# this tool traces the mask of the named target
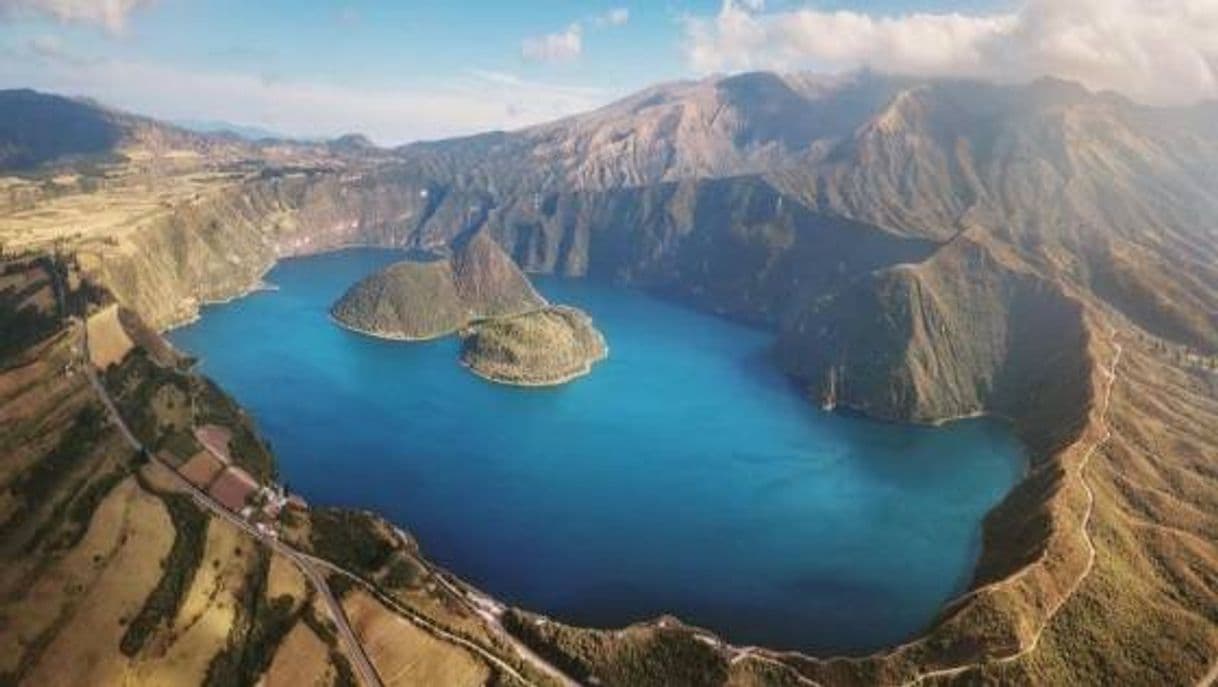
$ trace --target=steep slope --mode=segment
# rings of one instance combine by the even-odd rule
[[[904,90],[853,136],[837,144],[824,163],[812,169],[784,173],[779,184],[815,209],[907,234],[945,240],[970,227],[980,227],[1013,250],[1035,271],[1094,292],[1140,325],[1179,342],[1209,351],[1218,350],[1217,242],[1211,218],[1218,210],[1214,170],[1218,168],[1218,144],[1212,123],[1202,122],[1194,110],[1154,110],[1108,95],[1094,95],[1073,84],[1046,79],[1024,87],[998,87],[979,84],[931,83]],[[1184,269],[1164,270],[1168,264],[1184,265]]]
[[[46,256],[0,260],[0,314],[12,346],[0,352],[0,624],[0,681],[4,684],[177,684],[202,685],[307,684],[346,686],[374,681],[355,670],[355,653],[369,653],[372,670],[396,679],[449,682],[464,674],[470,683],[503,682],[545,685],[547,678],[518,657],[500,631],[484,623],[452,585],[429,567],[404,533],[365,513],[291,505],[271,519],[228,512],[188,480],[184,458],[213,455],[195,439],[204,426],[226,435],[229,459],[266,481],[274,472],[273,459],[246,416],[217,387],[188,370],[189,365],[132,313],[114,318],[110,294],[81,277],[72,261]],[[94,373],[94,334],[120,326],[135,348]],[[379,603],[363,603],[366,592],[347,592],[364,585]],[[283,539],[267,537],[261,528],[274,528]],[[349,637],[341,631],[348,622],[357,626]]]
[[[603,337],[593,326],[591,318],[584,312],[568,306],[554,306],[531,311],[520,315],[488,319],[475,324],[462,334],[461,362],[478,375],[497,382],[525,386],[548,386],[561,384],[590,372],[592,365],[605,357],[607,350]]]
[[[244,147],[232,140],[198,134],[152,120],[109,109],[91,101],[45,94],[26,89],[0,90],[0,170],[28,170],[43,164],[89,157],[103,160],[131,149],[147,151],[191,150],[203,155],[216,155],[226,152],[239,153]]]
[[[476,320],[515,315],[542,307],[546,304],[513,262],[489,236],[479,232],[460,241],[450,257],[398,262],[362,280],[350,288],[332,307],[331,314],[337,322],[353,330],[384,338],[407,340],[431,339],[451,333]]]
[[[94,275],[159,328],[190,317],[202,301],[241,294],[278,258],[361,243],[444,251],[467,235],[490,236],[525,269],[631,283],[652,288],[712,311],[776,328],[776,358],[818,402],[853,406],[886,419],[932,421],[980,411],[1008,416],[1035,453],[1029,476],[986,521],[984,550],[969,593],[950,605],[921,638],[871,657],[826,659],[729,647],[706,639],[686,653],[693,630],[615,634],[568,629],[525,633],[542,653],[601,676],[629,675],[638,662],[660,684],[696,665],[727,664],[731,679],[796,681],[794,670],[825,685],[974,680],[1087,684],[1113,677],[1126,684],[1190,683],[1205,673],[1218,653],[1213,527],[1218,416],[1212,405],[1218,336],[1218,119],[1214,105],[1157,110],[1051,79],[1014,86],[859,75],[840,79],[753,74],[657,87],[592,113],[525,130],[420,145],[341,168],[269,169],[173,199],[149,215],[134,213],[95,234],[65,241]],[[658,648],[641,656],[632,649],[635,639]],[[682,650],[667,651],[672,633]]]
[[[1016,265],[1004,264],[1000,252],[964,233],[923,262],[875,271],[783,323],[776,350],[786,369],[809,385],[810,391],[827,406],[845,405],[882,418],[928,422],[986,412],[1020,420],[1025,441],[1039,449],[1052,448],[1078,426],[1086,401],[1087,362],[1083,356],[1088,335],[1083,324],[1083,306],[1054,283]]]
[[[401,156],[425,170],[428,176],[459,178],[459,183],[507,193],[564,189],[605,190],[693,178],[724,177],[772,170],[823,148],[823,142],[848,134],[891,96],[901,81],[866,73],[838,79],[756,73],[655,86],[592,112],[510,133],[499,132],[450,141],[414,144],[399,149]]]
[[[1218,142],[1207,108],[1159,111],[1051,79],[1015,87],[956,82],[902,83],[889,101],[862,119],[848,135],[807,146],[801,158],[763,175],[770,202],[754,203],[747,179],[694,180],[601,192],[594,178],[567,175],[562,182],[579,188],[513,204],[512,194],[487,221],[527,265],[655,285],[709,308],[779,324],[779,358],[819,400],[851,405],[886,418],[931,421],[981,411],[1009,416],[1034,451],[1034,471],[986,523],[986,547],[972,593],[949,608],[924,641],[864,660],[818,662],[806,673],[827,683],[929,677],[1032,675],[1090,683],[1109,671],[1142,683],[1202,674],[1215,652],[1213,633],[1203,629],[1218,613],[1212,586],[1156,571],[1163,543],[1129,527],[1111,512],[1093,526],[1094,497],[1085,466],[1109,458],[1109,395],[1125,338],[1146,339],[1184,361],[1210,361],[1218,340],[1218,276],[1215,272]],[[1071,653],[1083,639],[1131,622],[1144,603],[1109,583],[1115,612],[1095,621],[1108,629],[1063,635],[1059,625],[1086,616],[1094,560],[1093,527],[1120,534],[1123,550],[1111,560],[1113,579],[1131,575],[1154,581],[1145,591],[1165,601],[1205,620],[1175,625],[1171,636],[1190,649],[1179,654],[1147,639],[1162,657],[1131,662],[1112,643],[1084,669]],[[835,225],[856,238],[874,231],[881,246],[909,238],[909,257],[832,269],[843,243],[822,240]],[[1162,488],[1157,514],[1212,513],[1216,505]],[[1162,471],[1213,472],[1166,448],[1144,457]],[[804,238],[819,234],[812,253],[830,260],[800,260],[790,272],[780,269]],[[779,200],[809,220],[792,232],[777,220]],[[1172,406],[1170,385],[1145,382],[1141,392]],[[1216,563],[1208,549],[1188,556],[1208,580]],[[725,202],[721,207],[701,194],[712,187]],[[1194,438],[1214,451],[1216,436]],[[770,655],[800,667],[802,658]],[[715,248],[698,252],[699,235]],[[721,212],[697,215],[700,203]]]

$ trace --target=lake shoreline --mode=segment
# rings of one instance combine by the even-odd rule
[[[242,328],[232,309],[248,310],[250,322],[284,321],[280,336],[258,342],[253,350],[223,346],[224,337],[207,347],[185,346],[200,355],[209,373],[269,428],[293,427],[293,432],[268,431],[286,474],[311,502],[355,504],[382,513],[429,545],[431,559],[505,600],[564,619],[598,616],[603,627],[674,613],[692,624],[711,627],[735,641],[821,652],[818,646],[849,646],[861,651],[898,642],[914,634],[940,606],[936,601],[904,632],[890,622],[883,638],[852,640],[836,625],[831,630],[844,641],[816,639],[825,620],[811,619],[792,624],[787,635],[777,626],[757,634],[769,622],[759,619],[715,620],[712,606],[691,605],[664,575],[647,574],[646,596],[634,597],[609,614],[554,603],[566,583],[535,585],[528,560],[505,564],[517,546],[496,540],[529,530],[532,545],[566,553],[556,562],[543,553],[529,557],[577,586],[598,583],[600,565],[585,569],[605,532],[622,529],[615,520],[596,525],[596,518],[628,513],[651,523],[627,538],[644,542],[673,525],[672,542],[697,542],[706,535],[683,531],[685,521],[701,532],[730,532],[757,510],[747,495],[780,476],[785,460],[808,461],[791,454],[791,446],[809,445],[801,434],[823,424],[867,443],[879,436],[910,437],[917,452],[899,460],[877,462],[862,456],[823,464],[867,471],[909,470],[908,475],[882,479],[934,481],[941,460],[930,446],[941,444],[954,452],[952,435],[987,441],[978,424],[962,423],[933,432],[895,424],[867,422],[839,425],[831,413],[808,412],[808,402],[778,369],[738,361],[762,359],[770,334],[634,290],[575,280],[541,280],[537,285],[555,298],[589,310],[615,340],[613,356],[619,362],[587,376],[561,394],[502,394],[513,387],[544,389],[547,385],[514,384],[469,374],[451,363],[459,345],[451,336],[428,339],[443,345],[422,347],[355,346],[344,330],[372,339],[392,340],[330,323],[328,292],[309,299],[322,307],[298,307],[276,316],[278,297],[250,299],[212,310],[199,326],[173,334],[176,341],[203,336],[215,322]],[[767,533],[723,540],[752,547],[764,543],[768,536],[796,537],[809,542],[834,531],[815,524],[826,519],[801,509],[833,506],[841,489],[803,477],[798,488],[831,489],[822,496],[811,494],[795,501],[766,499],[767,507],[795,508],[781,521],[800,524],[790,535],[767,527]],[[310,382],[307,387],[293,386],[294,403],[284,405],[276,392],[296,374],[279,368],[303,353],[309,375],[346,377],[357,370],[356,395],[341,402],[350,421],[329,413],[312,419],[309,387],[329,398],[344,398]],[[975,569],[979,524],[989,507],[954,518],[965,537],[934,558],[951,569],[935,576],[947,602]],[[376,255],[331,255],[312,262],[285,262],[274,276],[284,297],[299,303],[299,289],[320,289],[313,275],[331,272],[316,265],[347,265],[346,269],[380,259]],[[758,592],[782,599],[782,585],[763,582],[769,574],[796,575],[805,554],[822,546],[781,547],[794,557],[788,564],[759,552],[732,555],[733,565],[779,567],[758,577]],[[454,510],[451,503],[469,501],[445,486],[453,469],[461,472],[460,493],[495,494],[489,502],[536,503],[524,509],[495,510],[498,527],[487,530],[482,505]],[[354,445],[342,437],[358,434],[360,450],[386,489],[372,489],[344,459]],[[583,526],[585,504],[603,501],[605,491],[628,495],[630,506],[608,503]],[[688,493],[681,519],[665,513],[673,493]],[[669,544],[653,552],[619,556],[623,562],[663,558]],[[234,361],[248,361],[249,382],[224,372]],[[709,401],[715,405],[691,415],[668,418],[669,413]],[[714,604],[715,580],[729,574],[726,570],[705,580],[706,603]],[[595,546],[584,553],[559,542],[570,536]],[[1023,462],[1017,454],[1008,468],[1012,486],[1018,481]],[[807,606],[797,599],[780,602],[759,599],[753,603],[795,608]],[[732,455],[758,451],[762,463],[739,463]],[[882,562],[868,563],[852,555],[847,566],[887,567]],[[860,503],[883,509],[887,500],[868,496]],[[325,356],[357,354],[361,361],[342,362]],[[538,524],[525,525],[532,512],[547,513]],[[972,479],[952,471],[943,473],[947,481]],[[469,432],[461,417],[488,429]],[[505,483],[499,472],[509,466],[516,477]],[[380,367],[393,361],[410,366],[396,371]],[[570,528],[593,528],[580,535],[562,534]],[[832,542],[815,559],[834,555]],[[874,550],[903,546],[899,538]],[[431,486],[423,493],[412,487],[425,481]],[[470,558],[463,546],[483,553]],[[658,354],[648,369],[636,368]],[[484,382],[471,387],[462,377]],[[813,527],[805,537],[792,534]],[[843,543],[855,535],[845,529]],[[641,344],[649,357],[639,358]],[[345,285],[351,278],[335,275]],[[971,457],[963,466],[979,464]]]

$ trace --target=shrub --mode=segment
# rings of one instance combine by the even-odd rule
[[[130,658],[139,652],[156,629],[166,622],[171,621],[176,614],[199,566],[203,556],[208,519],[187,496],[175,494],[161,496],[169,511],[176,533],[162,576],[137,615],[128,626],[120,642],[120,650]]]

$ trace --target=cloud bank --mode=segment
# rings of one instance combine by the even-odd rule
[[[605,26],[623,26],[627,24],[630,18],[629,9],[624,7],[618,7],[609,10],[593,19],[595,24]]]
[[[454,75],[441,84],[375,88],[333,83],[265,77],[254,74],[191,69],[147,61],[98,58],[75,54],[53,37],[37,37],[0,60],[0,83],[20,84],[62,94],[88,96],[114,106],[168,120],[213,119],[254,124],[289,135],[309,138],[330,137],[357,130],[386,145],[539,123],[589,109],[611,96],[601,89],[565,86],[527,80],[502,72],[468,70]]]
[[[0,18],[8,20],[35,18],[50,18],[60,22],[98,25],[112,32],[120,32],[124,29],[128,16],[140,7],[151,4],[152,0],[0,0]]]
[[[582,52],[583,45],[582,40],[583,34],[582,25],[578,22],[570,25],[562,31],[541,36],[527,38],[522,41],[521,52],[523,57],[530,60],[553,62],[570,60],[578,57]]]
[[[574,60],[583,53],[584,24],[588,24],[594,29],[612,28],[624,26],[630,21],[629,9],[624,7],[614,7],[603,13],[588,17],[583,20],[575,21],[559,32],[526,38],[521,42],[521,54],[526,60],[542,62],[561,62]]]
[[[984,78],[1001,81],[1026,81],[1046,74],[1076,80],[1092,88],[1115,90],[1147,103],[1178,104],[1218,97],[1218,0],[1027,0],[1014,12],[992,14],[918,13],[895,16],[875,16],[859,12],[806,9],[766,12],[762,0],[725,0],[718,13],[710,17],[687,17],[684,22],[686,56],[691,67],[701,73],[755,69],[842,71],[863,68],[916,75]]]

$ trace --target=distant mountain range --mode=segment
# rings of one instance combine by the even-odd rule
[[[930,676],[1000,682],[1148,684],[1193,683],[1218,651],[1218,467],[1218,378],[1210,371],[1218,357],[1218,103],[1158,109],[1052,78],[1011,85],[862,73],[840,76],[752,73],[655,86],[597,110],[526,129],[380,149],[357,135],[323,143],[270,141],[192,132],[86,102],[24,91],[0,91],[0,170],[27,170],[130,149],[187,149],[207,164],[224,156],[262,166],[219,191],[164,210],[157,223],[140,216],[138,243],[107,248],[92,276],[157,328],[190,317],[202,301],[240,295],[278,258],[360,244],[443,250],[473,235],[491,236],[526,271],[604,279],[652,289],[712,312],[765,325],[775,331],[774,359],[816,403],[898,421],[936,422],[985,412],[1009,419],[1034,456],[1028,477],[987,520],[973,591],[948,608],[923,639],[853,662],[765,654],[820,684],[904,683]],[[621,637],[581,635],[541,647],[549,658],[587,667],[580,647],[613,645]]]
[[[207,134],[228,134],[252,142],[267,139],[288,140],[294,138],[259,126],[234,124],[229,122],[218,120],[206,120],[184,119],[171,122],[176,126],[195,132]]]

